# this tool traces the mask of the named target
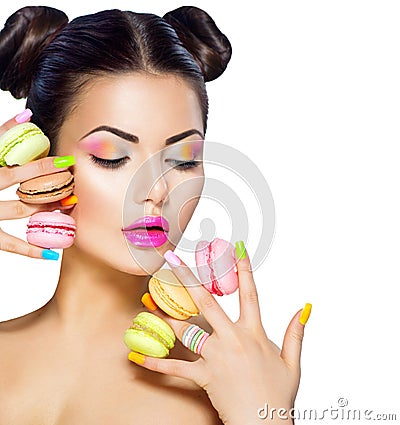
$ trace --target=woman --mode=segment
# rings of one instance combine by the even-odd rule
[[[204,11],[193,7],[183,7],[168,13],[164,17],[111,10],[77,18],[69,23],[64,13],[48,7],[25,7],[9,18],[0,36],[0,87],[18,98],[27,97],[27,109],[1,126],[2,133],[19,122],[34,121],[49,137],[52,144],[49,157],[21,166],[0,168],[1,189],[36,176],[68,169],[74,174],[75,190],[69,206],[58,203],[37,207],[13,200],[0,204],[0,219],[27,217],[40,210],[61,209],[77,221],[75,244],[64,251],[57,290],[52,299],[40,309],[25,316],[0,324],[0,423],[24,424],[159,423],[238,424],[267,423],[257,413],[267,402],[270,409],[289,409],[293,406],[299,383],[301,343],[309,309],[298,311],[290,322],[281,351],[268,339],[262,326],[256,289],[252,276],[249,257],[241,242],[237,243],[237,265],[240,284],[240,319],[233,324],[214,299],[199,283],[186,265],[172,252],[195,210],[202,188],[204,174],[201,158],[207,121],[208,101],[204,83],[216,78],[224,71],[231,56],[230,43]],[[127,350],[121,342],[121,333],[143,307],[139,299],[146,290],[149,276],[164,265],[165,260],[188,289],[203,315],[192,321],[210,334],[198,356],[178,342],[168,359],[155,359],[136,354],[127,357]],[[165,217],[169,224],[168,239],[159,246],[144,247],[126,240],[125,228],[133,221],[149,215]],[[57,259],[57,252],[40,249],[1,231],[0,236],[1,249],[36,258]],[[157,311],[173,328],[179,341],[190,324],[167,318]],[[133,178],[132,190],[126,198],[126,190]],[[159,154],[167,168],[160,167]],[[273,423],[282,420],[274,415]]]

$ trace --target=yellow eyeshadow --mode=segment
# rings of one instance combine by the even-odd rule
[[[192,154],[193,150],[191,146],[188,144],[187,144],[183,146],[182,145],[181,154],[184,158],[185,159],[189,159],[193,158]]]
[[[191,141],[179,143],[175,146],[171,147],[171,150],[167,149],[170,156],[176,154],[180,159],[185,160],[191,160],[195,158],[201,150],[203,143],[201,139],[196,141]]]

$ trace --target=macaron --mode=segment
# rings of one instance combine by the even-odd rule
[[[32,123],[28,122],[28,123],[19,124],[11,128],[0,137],[0,166],[22,165],[34,160],[42,158],[48,155],[50,148],[50,141],[44,134],[39,127]]]
[[[21,183],[16,193],[22,202],[33,204],[41,204],[53,202],[60,200],[72,194],[74,187],[74,179],[72,174],[68,171],[64,171],[34,178]]]
[[[229,242],[220,238],[216,238],[210,242],[205,240],[198,242],[196,246],[195,257],[196,266],[200,280],[205,288],[212,294],[220,296],[230,294],[236,291],[239,285],[237,270],[236,266],[235,249],[233,245]]]
[[[74,242],[76,226],[73,217],[59,212],[39,212],[32,215],[27,225],[27,230],[26,234],[28,243],[41,247],[51,249],[64,249],[70,247]]]
[[[157,271],[149,280],[148,288],[153,301],[158,305],[158,307],[170,316],[179,320],[185,320],[200,313],[198,309],[186,288],[178,279],[173,272],[169,269],[164,268]]]
[[[125,331],[124,338],[125,345],[131,350],[148,356],[163,358],[168,356],[169,352],[174,346],[176,338],[172,329],[164,320],[153,314],[148,312],[140,312],[133,320],[133,325]]]

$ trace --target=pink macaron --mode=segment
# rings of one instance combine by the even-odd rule
[[[235,248],[230,242],[219,238],[215,238],[210,242],[204,240],[197,243],[196,248],[195,257],[196,265],[200,280],[206,289],[212,294],[221,296],[233,293],[238,288],[239,283],[236,265]]]
[[[28,223],[27,234],[27,240],[30,244],[49,249],[62,249],[70,247],[74,242],[76,226],[75,221],[71,216],[58,212],[40,212],[32,215]]]

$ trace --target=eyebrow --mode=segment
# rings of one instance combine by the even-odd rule
[[[104,125],[97,127],[90,131],[81,138],[81,140],[93,133],[101,131],[106,131],[114,134],[128,141],[135,143],[139,143],[139,141],[138,137],[132,134],[126,132],[117,128],[112,127]]]
[[[192,135],[195,134],[199,135],[202,139],[204,139],[204,135],[199,131],[195,129],[191,129],[170,137],[166,139],[165,143],[168,145],[174,143]]]
[[[135,135],[126,132],[117,128],[105,125],[97,127],[90,131],[81,138],[82,139],[88,136],[93,133],[101,131],[106,131],[114,134],[130,142],[139,143],[139,138]],[[204,135],[196,129],[191,129],[170,137],[165,140],[165,144],[168,145],[172,144],[192,135],[195,134],[199,135],[203,140]]]

